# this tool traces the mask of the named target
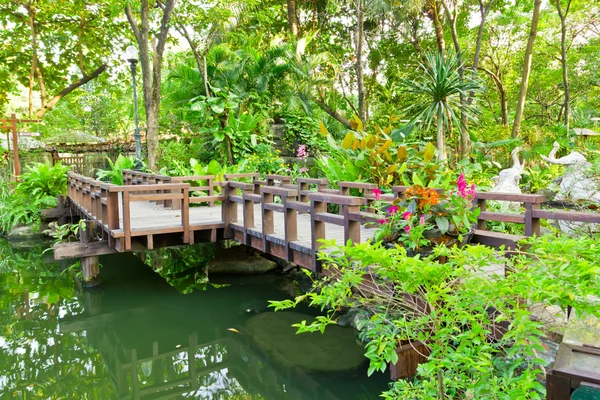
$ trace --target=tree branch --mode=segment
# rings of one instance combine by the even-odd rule
[[[71,84],[65,88],[56,95],[49,101],[45,104],[35,113],[38,118],[44,117],[45,113],[53,109],[54,106],[64,97],[76,89],[94,79],[104,72],[107,68],[107,64],[104,64],[97,69],[89,75],[83,77],[79,80]]]
[[[349,121],[335,110],[333,109],[329,106],[323,101],[311,95],[311,99],[324,111],[329,115],[335,119],[347,128],[352,130],[352,127]]]

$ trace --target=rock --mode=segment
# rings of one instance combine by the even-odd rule
[[[313,316],[292,312],[261,313],[248,320],[246,326],[257,345],[275,361],[296,367],[307,373],[345,371],[356,369],[366,361],[363,347],[357,344],[354,329],[333,325],[328,326],[323,334],[319,332],[296,334],[297,329],[290,325],[306,320],[308,324],[314,320]]]
[[[355,327],[355,320],[357,316],[361,311],[360,309],[355,308],[351,308],[346,312],[338,317],[337,320],[338,325],[343,326],[343,327],[350,326]]]
[[[291,273],[291,274],[297,283],[300,291],[304,293],[311,291],[313,287],[313,283],[312,279],[308,276],[304,270],[296,270],[295,272]]]
[[[275,270],[278,265],[274,262],[266,259],[257,255],[252,255],[244,252],[240,245],[232,248],[223,250],[222,252],[218,253],[216,257],[208,263],[207,268],[208,274],[260,274]]]
[[[19,241],[41,237],[43,235],[38,231],[34,230],[31,226],[16,226],[9,232],[7,236],[9,240]]]

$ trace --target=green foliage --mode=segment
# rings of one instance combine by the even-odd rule
[[[369,375],[377,370],[385,371],[389,362],[395,363],[398,359],[395,349],[401,344],[420,341],[427,346],[429,354],[425,363],[420,365],[414,380],[398,380],[383,397],[390,399],[404,398],[409,399],[463,398],[494,399],[501,398],[543,399],[545,388],[536,380],[543,362],[536,355],[542,349],[540,338],[544,335],[542,323],[531,316],[533,307],[559,306],[563,311],[572,306],[580,313],[600,314],[595,294],[600,283],[600,251],[596,238],[581,239],[545,237],[541,239],[529,239],[530,251],[517,257],[505,258],[495,250],[482,246],[470,246],[463,249],[438,247],[430,258],[407,257],[404,248],[384,249],[379,244],[365,243],[356,245],[338,246],[333,242],[324,242],[333,252],[320,254],[325,266],[336,269],[336,279],[326,279],[316,282],[312,291],[298,297],[294,301],[270,302],[276,310],[291,308],[305,301],[328,312],[327,317],[307,325],[297,325],[300,332],[322,331],[328,324],[335,323],[339,309],[357,307],[365,311],[358,325],[362,339],[366,342],[365,355],[370,361]],[[447,263],[437,262],[438,256],[446,256]],[[505,276],[504,269],[509,268],[513,271]]]
[[[120,154],[114,163],[107,157],[109,163],[110,169],[108,170],[99,169],[97,172],[97,179],[108,182],[110,182],[116,185],[123,185],[123,170],[133,170],[136,166],[136,159],[133,157],[125,157]]]
[[[0,182],[0,232],[8,232],[14,227],[20,224],[32,226],[35,230],[39,228],[41,221],[41,211],[56,206],[57,202],[56,196],[66,194],[67,184],[67,174],[68,168],[59,163],[52,167],[37,162],[32,166],[26,168],[26,172],[21,175],[21,181],[13,185],[5,181]]]
[[[254,148],[254,153],[246,157],[246,158],[240,165],[240,171],[247,172],[258,172],[263,176],[267,174],[287,174],[287,172],[278,151],[274,151],[270,145],[264,144],[259,144]]]
[[[67,172],[70,168],[63,165],[59,162],[52,167],[41,163],[35,163],[31,166],[27,167],[25,172],[21,175],[19,184],[17,186],[17,191],[22,194],[32,195],[35,197],[65,195],[67,191]]]

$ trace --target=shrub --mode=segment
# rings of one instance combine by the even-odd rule
[[[97,173],[97,178],[104,181],[110,182],[116,185],[123,185],[123,170],[130,170],[136,168],[136,159],[133,157],[126,157],[119,155],[117,159],[114,163],[107,157],[109,163],[110,169],[106,170],[100,169]]]
[[[420,365],[414,380],[399,380],[383,396],[389,399],[475,398],[480,399],[542,399],[546,388],[536,380],[542,369],[536,352],[542,350],[540,338],[544,335],[542,323],[532,317],[532,306],[559,306],[563,311],[572,306],[578,313],[585,312],[600,315],[600,309],[593,299],[600,284],[600,248],[596,239],[546,238],[529,240],[529,252],[507,259],[493,249],[482,246],[470,246],[463,249],[437,247],[433,255],[427,258],[407,257],[404,248],[384,249],[378,243],[338,246],[333,242],[325,242],[334,251],[320,256],[336,278],[316,282],[313,290],[293,300],[271,301],[276,310],[294,307],[305,300],[328,312],[309,325],[304,321],[295,324],[299,332],[323,331],[327,325],[335,323],[339,310],[354,307],[361,308],[366,316],[357,323],[361,338],[366,342],[365,355],[370,361],[369,375],[377,370],[384,371],[390,362],[395,363],[398,359],[395,349],[401,344],[419,341],[427,346],[429,354],[426,362]],[[439,256],[447,256],[447,263],[437,262]],[[505,268],[513,271],[505,277]]]

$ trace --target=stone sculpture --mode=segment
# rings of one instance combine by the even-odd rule
[[[512,167],[501,170],[496,180],[495,186],[489,191],[500,193],[507,193],[518,194],[522,193],[519,185],[520,179],[524,169],[524,164],[521,163],[518,157],[518,154],[521,148],[517,147],[511,152],[513,163]],[[521,203],[500,201],[499,203],[502,208],[519,208]]]
[[[555,142],[553,148],[548,157],[541,155],[542,159],[552,164],[567,166],[562,178],[560,184],[555,200],[560,201],[579,202],[583,201],[587,202],[600,203],[600,181],[592,177],[588,172],[590,165],[591,165],[581,153],[574,151],[566,156],[557,159],[555,156],[560,147],[559,143]]]

